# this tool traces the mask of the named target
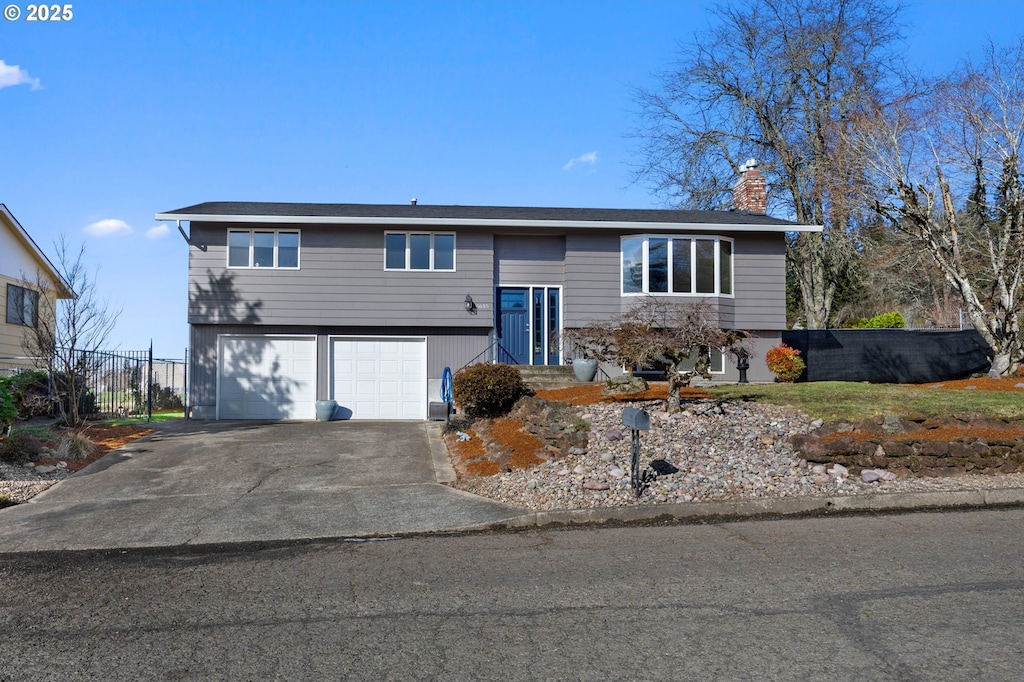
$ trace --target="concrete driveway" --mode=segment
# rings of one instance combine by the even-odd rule
[[[114,452],[26,503],[0,511],[0,552],[119,548],[382,535],[484,527],[519,515],[523,512],[440,484],[452,477],[437,424],[417,422],[181,422],[169,423],[157,433]]]

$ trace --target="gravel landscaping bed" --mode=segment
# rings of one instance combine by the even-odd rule
[[[843,469],[808,466],[789,442],[792,435],[805,434],[821,423],[792,408],[748,402],[696,401],[677,414],[664,411],[662,403],[637,404],[651,412],[651,430],[641,432],[641,467],[650,469],[651,460],[662,459],[678,468],[676,473],[655,475],[638,500],[629,482],[631,433],[621,425],[623,405],[600,403],[577,407],[581,417],[592,425],[586,452],[491,476],[460,478],[454,487],[518,507],[533,510],[574,509],[660,503],[674,503],[810,496],[827,496],[894,492],[968,490],[1024,487],[1024,474],[965,475],[937,478],[901,478],[867,483]]]
[[[157,429],[151,425],[131,425],[93,424],[82,430],[92,442],[92,451],[88,455],[73,459],[57,459],[57,453],[48,447],[36,456],[33,461],[22,464],[0,461],[0,497],[7,497],[7,504],[22,503],[92,463],[111,451],[136,439],[152,433]]]
[[[26,466],[0,462],[0,496],[5,496],[11,504],[24,502],[55,484],[58,481],[72,474],[66,467],[53,466],[51,472],[47,467],[43,467],[41,471],[31,463]]]

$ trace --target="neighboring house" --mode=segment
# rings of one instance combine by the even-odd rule
[[[190,402],[195,418],[313,418],[315,400],[336,399],[346,415],[359,419],[425,419],[445,366],[455,370],[474,361],[500,360],[529,364],[565,364],[557,336],[564,329],[615,316],[646,294],[664,295],[680,301],[706,300],[718,310],[720,326],[752,332],[751,381],[772,380],[762,358],[785,328],[785,232],[821,230],[764,215],[764,182],[755,169],[747,169],[735,188],[737,211],[630,210],[468,206],[394,205],[209,202],[156,215],[157,220],[188,221],[189,252]],[[737,380],[732,358],[716,353],[716,379]]]
[[[47,312],[56,310],[56,300],[73,296],[68,286],[54,266],[5,205],[0,203],[0,285],[3,289],[4,301],[4,313],[0,323],[0,372],[5,373],[14,370],[34,366],[33,359],[26,357],[24,338],[41,324],[52,324],[54,320],[48,319]]]

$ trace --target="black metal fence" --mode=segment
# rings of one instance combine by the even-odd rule
[[[139,351],[107,351],[81,352],[76,355],[72,364],[85,383],[85,391],[79,406],[83,414],[95,417],[146,416],[151,419],[153,411],[181,410],[184,415],[187,375],[186,360],[154,358],[151,349]],[[30,357],[0,357],[0,376],[7,376],[32,369],[45,367],[46,363]],[[60,392],[54,389],[62,382],[61,372],[56,370],[47,377],[52,396]]]
[[[789,330],[782,332],[782,341],[800,351],[807,367],[800,381],[863,381],[875,383],[930,383],[963,378],[988,369],[990,349],[975,330],[953,331],[915,331],[898,329]]]

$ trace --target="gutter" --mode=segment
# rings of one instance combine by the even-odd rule
[[[567,229],[656,230],[677,231],[681,229],[690,230],[746,232],[823,232],[821,225],[782,225],[670,222],[562,220],[435,218],[365,217],[340,216],[240,215],[159,213],[154,216],[157,221],[177,221],[229,223],[308,225],[355,225],[473,227],[526,228],[546,227]]]

